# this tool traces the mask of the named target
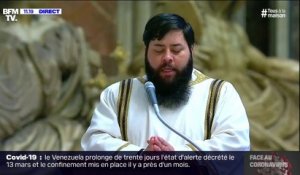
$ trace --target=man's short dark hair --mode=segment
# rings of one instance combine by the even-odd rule
[[[148,21],[145,27],[144,33],[143,36],[143,41],[147,49],[151,40],[153,40],[158,39],[158,40],[162,39],[165,35],[167,33],[171,30],[181,30],[183,33],[185,39],[190,49],[190,51],[195,42],[194,33],[194,32],[190,24],[186,22],[184,18],[176,14],[168,13],[162,13],[154,16]]]

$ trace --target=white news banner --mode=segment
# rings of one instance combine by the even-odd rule
[[[62,9],[60,8],[20,8],[20,13],[18,14],[23,15],[61,15],[62,13]]]

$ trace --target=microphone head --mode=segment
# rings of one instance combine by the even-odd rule
[[[154,84],[150,81],[147,81],[144,85],[146,91],[148,95],[148,97],[149,99],[153,106],[154,105],[156,104],[157,106],[157,101],[155,92],[155,88]]]
[[[148,91],[148,89],[155,89],[155,88],[154,84],[150,81],[147,81],[144,85],[146,90]]]

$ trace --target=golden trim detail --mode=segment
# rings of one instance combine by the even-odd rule
[[[125,143],[125,144],[121,146],[116,150],[119,151],[120,151],[124,148],[130,145],[130,143]]]
[[[128,124],[128,111],[130,103],[130,99],[131,95],[132,87],[133,82],[132,79],[129,79],[127,83],[128,83],[127,91],[126,92],[125,105],[125,109],[123,119],[124,140],[128,141],[126,140],[128,140],[128,135],[127,131],[128,127],[127,128]]]
[[[197,148],[195,148],[192,144],[188,143],[190,144],[186,144],[186,146],[190,147],[192,150],[193,151],[198,151]],[[200,151],[200,150],[199,149],[199,151]]]
[[[193,72],[196,77],[196,79],[191,81],[190,82],[191,87],[192,86],[202,82],[203,81],[209,78],[209,77],[198,71],[194,70]]]
[[[216,105],[218,101],[220,93],[221,88],[225,81],[223,80],[222,80],[217,79],[213,80],[210,86],[208,99],[206,108],[206,112],[204,128],[204,132],[205,140],[208,139],[210,139],[211,135],[211,130],[216,108]]]
[[[128,80],[123,80],[120,84],[119,88],[118,103],[118,125],[119,123],[122,139],[127,141],[128,140],[127,133],[127,119],[129,104],[131,94],[132,86],[132,79],[126,79]]]

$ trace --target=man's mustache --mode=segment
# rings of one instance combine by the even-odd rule
[[[165,63],[159,67],[160,72],[161,71],[166,69],[176,71],[178,70],[171,64]]]

